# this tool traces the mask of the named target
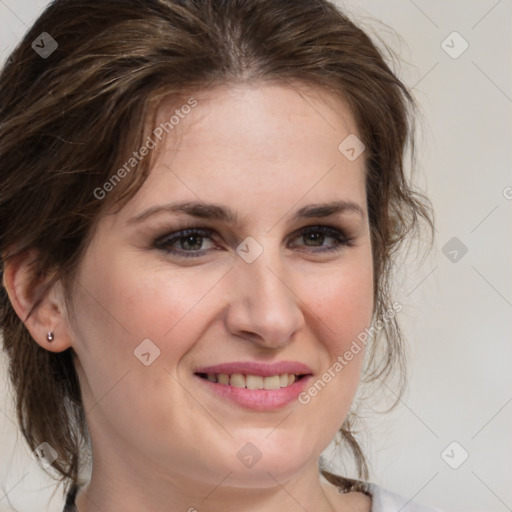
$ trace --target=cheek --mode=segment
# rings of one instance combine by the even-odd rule
[[[373,311],[373,274],[370,260],[368,264],[349,266],[322,276],[303,282],[304,287],[301,294],[312,316],[318,318],[317,322],[312,322],[320,332],[316,333],[326,342],[331,357],[345,351],[352,341],[370,324]]]
[[[74,347],[83,370],[78,370],[90,390],[90,401],[94,403],[113,389],[127,391],[126,396],[138,397],[136,388],[130,392],[125,388],[132,382],[144,383],[144,389],[151,387],[159,388],[154,381],[157,377],[166,383],[165,389],[173,384],[172,380],[164,371],[164,367],[174,374],[173,363],[177,363],[193,346],[196,340],[200,338],[204,326],[198,321],[199,315],[203,314],[201,300],[215,284],[216,279],[207,275],[199,279],[191,279],[189,274],[173,272],[171,280],[170,271],[159,268],[148,268],[134,260],[129,261],[113,257],[107,263],[91,257],[77,275],[78,284],[73,299],[77,322],[72,323]],[[149,345],[151,366],[145,366],[137,356],[147,352],[147,339],[152,341]],[[126,400],[121,400],[118,406],[122,407]],[[138,347],[144,347],[143,353]]]
[[[307,311],[311,318],[309,324],[314,328],[314,335],[321,343],[325,356],[322,360],[322,369],[320,374],[300,398],[300,403],[314,409],[318,408],[318,414],[326,416],[326,436],[331,428],[333,433],[341,424],[348,411],[358,386],[365,350],[364,344],[360,341],[361,335],[370,326],[373,312],[373,277],[371,257],[367,254],[352,265],[348,262],[339,269],[332,270],[329,275],[318,276],[303,282],[304,287],[300,297],[307,297]]]
[[[188,269],[170,269],[168,264],[164,262],[150,264],[146,262],[149,258],[128,256],[112,258],[107,262],[91,258],[79,275],[79,280],[82,284],[77,295],[77,311],[86,311],[87,329],[99,329],[96,334],[111,338],[111,346],[128,344],[133,349],[143,340],[148,338],[161,343],[184,323],[189,323],[201,301],[215,285],[219,278],[219,274],[202,272],[200,276],[193,273]]]

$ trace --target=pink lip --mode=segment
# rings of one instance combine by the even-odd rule
[[[312,374],[312,370],[307,366],[299,362],[285,361],[269,364],[250,362],[233,362],[220,364],[196,369],[195,373],[216,374],[222,373],[231,375],[236,373],[245,375],[268,376],[284,374],[285,373],[307,375]]]
[[[243,407],[259,411],[270,411],[279,409],[298,399],[299,394],[304,390],[313,376],[308,375],[295,382],[290,386],[274,390],[250,390],[246,388],[238,388],[230,385],[226,385],[209,381],[200,377],[196,377],[211,391]]]
[[[237,374],[263,376],[263,377],[284,374],[305,375],[301,379],[286,387],[274,390],[251,390],[218,383],[214,383],[203,378],[198,377],[203,384],[212,392],[233,402],[240,406],[259,411],[269,411],[278,409],[296,400],[301,392],[305,389],[312,376],[312,372],[309,367],[301,363],[290,361],[283,361],[269,364],[254,362],[233,362],[198,368],[194,374]]]

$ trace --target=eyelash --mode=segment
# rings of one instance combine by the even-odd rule
[[[189,228],[171,233],[157,239],[154,244],[156,248],[162,250],[167,253],[182,257],[199,257],[210,251],[216,249],[184,251],[183,249],[179,250],[168,248],[171,244],[189,236],[193,235],[205,238],[212,238],[211,236],[215,230],[208,228]],[[327,226],[307,226],[301,230],[292,238],[304,237],[311,233],[320,233],[336,240],[337,244],[328,248],[315,248],[315,246],[310,246],[313,248],[312,253],[318,253],[337,252],[341,250],[345,247],[353,246],[353,240],[347,236],[339,229]]]

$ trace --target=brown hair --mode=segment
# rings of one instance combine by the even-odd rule
[[[403,164],[407,144],[413,149],[412,123],[413,99],[369,37],[327,0],[174,0],[55,0],[34,24],[8,60],[0,76],[0,247],[3,271],[6,260],[31,247],[39,251],[33,274],[41,276],[51,273],[57,279],[70,280],[93,232],[94,223],[108,207],[121,206],[138,191],[148,174],[150,159],[145,159],[102,200],[94,194],[147,138],[157,108],[164,97],[175,98],[220,84],[275,80],[321,86],[349,104],[365,146],[367,196],[374,265],[374,317],[381,317],[390,307],[390,274],[393,253],[424,218],[432,226],[429,201],[413,190]],[[74,369],[72,348],[58,354],[45,350],[34,341],[2,288],[0,292],[0,319],[21,430],[32,450],[45,441],[59,453],[53,465],[67,485],[77,482],[84,454],[82,444],[88,435],[78,379]],[[365,374],[367,382],[387,378],[394,369],[403,374],[403,339],[396,318],[390,318],[369,348]],[[350,415],[341,428],[341,436],[355,456],[360,478],[368,478],[367,463],[352,430]],[[59,44],[53,53],[42,58],[30,44],[45,31]],[[321,470],[328,480],[348,490],[354,482]]]

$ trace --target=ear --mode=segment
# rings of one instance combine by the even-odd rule
[[[4,266],[3,284],[7,292],[12,305],[16,313],[23,322],[34,340],[44,349],[54,352],[60,352],[72,346],[67,319],[67,311],[61,282],[57,281],[48,288],[52,276],[39,276],[35,274],[34,263],[38,257],[37,250],[29,249],[6,260]],[[46,337],[51,331],[55,338],[50,342]]]

